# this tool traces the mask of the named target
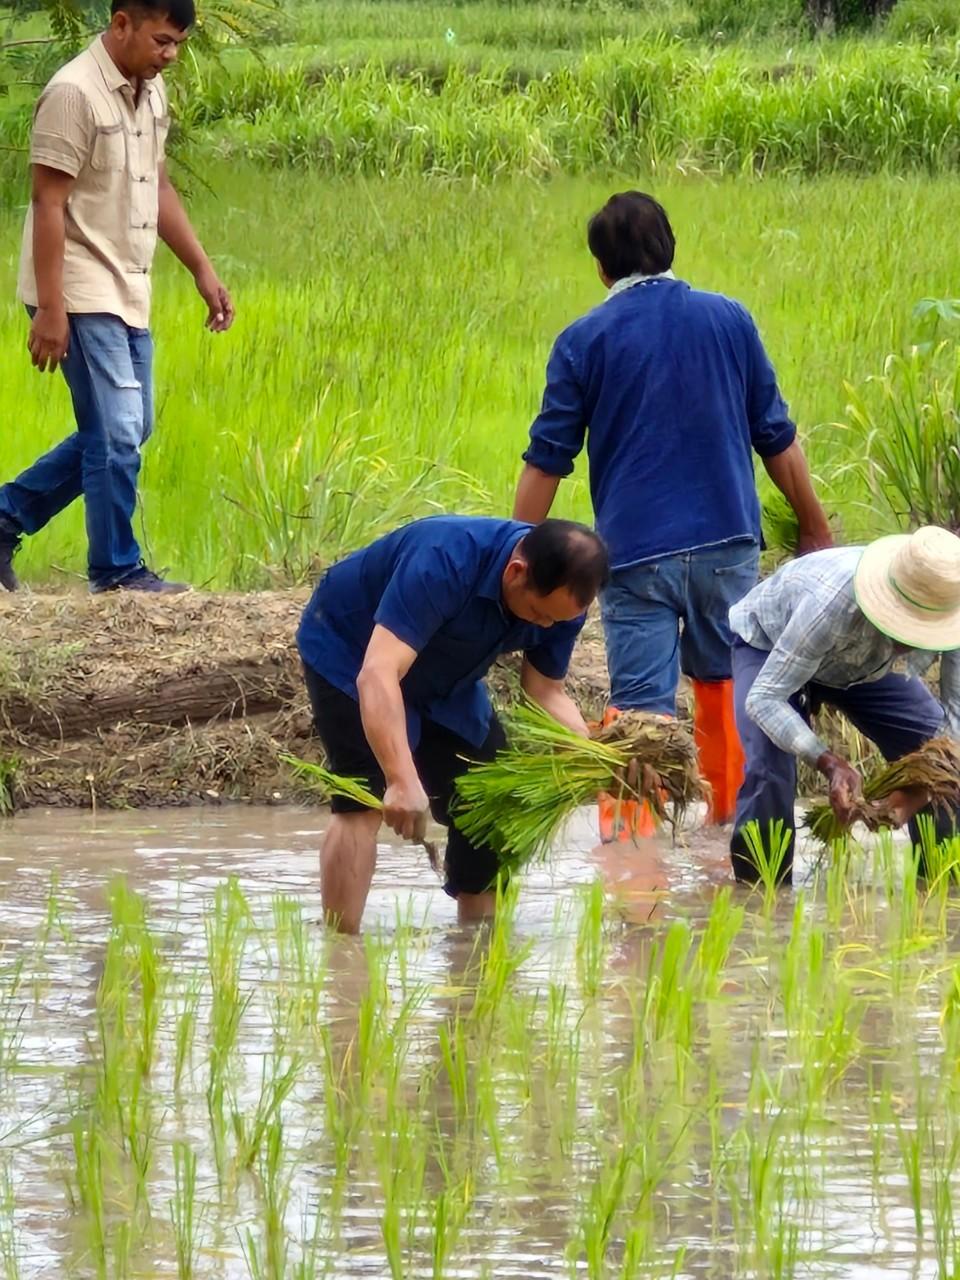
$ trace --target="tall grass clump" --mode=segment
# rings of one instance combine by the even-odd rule
[[[540,75],[518,78],[511,66],[493,60],[473,69],[453,60],[440,75],[398,73],[378,57],[313,78],[302,65],[270,70],[262,76],[243,69],[236,86],[218,81],[207,104],[201,91],[190,109],[208,149],[227,158],[243,157],[274,166],[307,167],[329,173],[378,175],[408,173],[491,178],[504,173],[538,175],[612,169],[660,170],[677,164],[721,173],[950,172],[960,160],[960,142],[955,125],[960,98],[956,54],[925,46],[843,45],[840,50],[810,50],[788,63],[766,64],[736,48],[695,52],[675,43],[646,44],[612,41],[607,47]]]
[[[960,451],[957,443],[960,430],[960,348],[953,342],[917,345],[906,355],[891,354],[885,361],[882,372],[859,386],[848,385],[847,427],[855,439],[872,494],[896,528],[905,530],[935,523],[960,533]]]

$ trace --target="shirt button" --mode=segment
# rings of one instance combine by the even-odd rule
[[[147,181],[147,178],[144,176],[140,176],[142,177],[139,177],[138,181],[142,183]]]
[[[135,136],[139,137],[143,136],[143,131],[141,130],[137,130]]]

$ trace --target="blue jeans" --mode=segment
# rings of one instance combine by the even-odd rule
[[[727,681],[731,675],[729,609],[755,585],[758,575],[759,549],[755,541],[742,541],[676,554],[613,572],[610,583],[600,599],[611,685],[611,704],[620,709],[637,709],[675,715],[679,672],[701,682]]]
[[[746,698],[769,654],[737,640],[733,650],[734,694],[737,727],[745,755],[744,779],[738,795],[731,854],[736,879],[753,883],[760,879],[741,832],[745,823],[757,821],[761,836],[766,842],[771,823],[782,823],[782,832],[791,836],[780,877],[785,883],[791,880],[795,831],[797,758],[777,747],[745,712]],[[945,712],[921,679],[890,672],[880,679],[840,689],[812,683],[791,698],[791,705],[808,721],[812,710],[826,704],[841,710],[856,728],[874,742],[888,762],[915,750],[944,729]],[[939,811],[934,816],[938,839],[953,834],[957,816]],[[914,844],[920,844],[920,829],[915,821],[909,825]]]
[[[88,548],[88,574],[91,584],[100,588],[115,584],[139,567],[142,555],[132,529],[142,446],[152,431],[152,340],[148,330],[131,328],[116,316],[105,314],[73,314],[69,316],[70,345],[62,367],[71,395],[78,430],[0,490],[0,514],[15,522],[28,535],[38,530],[82,493],[84,497]]]

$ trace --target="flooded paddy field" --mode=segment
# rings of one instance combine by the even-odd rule
[[[693,836],[685,846],[593,848],[588,814],[571,829],[555,859],[509,892],[493,926],[462,928],[420,851],[384,844],[361,938],[334,938],[321,929],[317,853],[325,815],[318,810],[229,809],[124,814],[30,813],[0,826],[0,1276],[75,1277],[631,1277],[954,1277],[960,1264],[960,1229],[953,1208],[960,1149],[960,913],[949,873],[919,886],[908,856],[888,845],[829,864],[802,858],[795,891],[748,893],[729,884],[722,840]]]

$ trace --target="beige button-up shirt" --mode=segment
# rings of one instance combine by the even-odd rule
[[[150,305],[150,271],[157,241],[159,168],[164,158],[169,119],[166,93],[159,77],[143,83],[137,100],[133,87],[113,62],[98,35],[89,48],[59,70],[44,90],[36,107],[31,138],[31,163],[63,171],[76,179],[67,203],[64,272],[64,296],[67,313],[108,313],[118,316],[132,328],[148,328]],[[33,209],[26,215],[17,296],[28,305],[38,305],[33,255]]]

